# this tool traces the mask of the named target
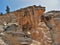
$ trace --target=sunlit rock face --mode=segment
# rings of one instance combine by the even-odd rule
[[[54,39],[54,45],[60,45],[60,35],[59,37],[60,33],[60,11],[58,11],[52,10],[54,11],[50,11],[45,14],[47,16],[51,16],[51,18],[50,22],[53,27],[53,30],[54,34],[53,32],[54,37],[53,35]]]
[[[22,30],[23,30],[23,32],[25,32],[25,34],[28,34],[28,37],[30,37],[30,39],[32,39],[32,44],[36,42],[36,44],[35,45],[40,45],[40,40],[43,37],[43,33],[42,32],[40,33],[40,30],[39,31],[37,31],[37,27],[40,20],[40,16],[43,14],[44,11],[45,11],[45,7],[42,7],[42,6],[35,6],[35,5],[34,6],[29,6],[30,7],[23,8],[15,11],[13,12],[7,13],[0,16],[0,25],[2,25],[3,26],[2,29],[5,29],[3,28],[4,26],[10,26],[10,24],[13,24],[16,23],[21,26]],[[9,33],[9,31],[11,32],[15,32],[16,33],[16,28],[12,27],[11,28],[14,28],[12,31],[9,27],[7,30],[9,30],[9,31],[7,31]],[[38,36],[40,36],[38,41],[38,38],[37,38]],[[39,35],[39,33],[41,34],[41,36]],[[21,31],[18,31],[18,32],[21,32]],[[20,29],[17,29],[20,30]],[[27,40],[24,38],[24,39]],[[33,31],[31,32],[31,31]],[[17,37],[17,36],[15,35]],[[40,38],[40,37],[42,37]],[[11,31],[10,30],[11,30]],[[35,34],[34,34],[35,33]],[[34,35],[35,35],[35,36]],[[37,37],[36,37],[37,36]],[[36,38],[35,38],[36,37]],[[21,38],[20,38],[21,39]],[[7,39],[8,40],[8,39]],[[35,39],[36,39],[36,40]],[[34,40],[35,40],[35,41]]]
[[[47,21],[48,23],[52,27],[52,29],[49,28],[44,22],[39,22],[37,28],[36,28],[36,31],[30,31],[33,32],[33,35],[32,35],[34,37],[34,39],[40,41],[40,43],[41,45],[59,45],[60,44],[60,36],[59,35],[60,35],[60,11],[51,11],[44,14],[43,14],[45,17],[50,17],[49,21]],[[50,30],[52,30],[50,31]],[[40,31],[40,32],[39,32]],[[40,37],[39,37],[40,36]]]
[[[32,36],[34,39],[35,40],[41,43],[39,44],[41,45],[51,45],[52,42],[51,37],[49,30],[49,29],[44,22],[40,22],[39,27],[38,25],[36,32],[35,30],[31,31]]]
[[[15,11],[17,11],[11,12],[0,16],[0,26],[1,28],[0,28],[1,32],[3,32],[4,29],[3,26],[6,26],[7,25],[8,26],[12,25],[12,24],[17,24],[17,25],[20,25],[18,26],[19,28],[16,29],[16,27],[14,28],[14,26],[13,27],[12,26],[10,28],[8,28],[9,31],[6,32],[12,31],[11,32],[15,33],[15,37],[14,37],[16,39],[15,37],[19,36],[19,35],[16,34],[16,30],[19,30],[17,32],[19,34],[19,32],[23,33],[24,32],[26,35],[29,35],[27,37],[29,37],[29,39],[32,39],[32,41],[31,42],[30,45],[51,45],[54,44],[54,45],[59,45],[60,44],[60,36],[59,36],[60,35],[60,20],[59,20],[60,19],[60,11],[50,11],[50,12],[46,12],[45,14],[44,11],[45,11],[45,7],[42,7],[42,6],[35,6],[35,5],[34,6],[29,6],[30,7],[23,8]],[[50,17],[50,19],[47,21],[47,24],[46,24],[46,20],[41,19],[41,17],[43,15],[44,17]],[[48,25],[53,28],[52,29],[49,28]],[[21,41],[21,37],[19,37]],[[42,22],[41,20],[43,20]],[[19,26],[21,26],[21,28]],[[11,30],[11,28],[13,29]],[[47,24],[49,24],[47,25]],[[50,31],[50,30],[52,30]],[[2,33],[2,34],[4,34]],[[16,36],[16,35],[18,35]],[[52,40],[52,39],[54,39]],[[1,26],[2,25],[2,26]],[[21,32],[22,31],[22,32]],[[24,39],[25,39],[25,38]],[[54,40],[54,41],[53,41]]]

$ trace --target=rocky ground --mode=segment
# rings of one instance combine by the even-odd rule
[[[9,45],[7,44],[6,44],[2,38],[1,36],[0,39],[0,45]]]

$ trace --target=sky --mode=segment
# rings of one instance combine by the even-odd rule
[[[38,5],[36,6],[40,5],[46,7],[46,13],[47,11],[56,10],[60,10],[60,0],[0,0],[0,13],[3,12],[1,13],[6,13],[6,10],[5,12],[7,4],[9,6],[11,11],[14,11],[19,9],[22,8],[34,5]]]

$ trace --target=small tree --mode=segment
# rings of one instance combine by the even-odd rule
[[[3,15],[2,11],[0,14],[1,15]]]
[[[9,13],[10,11],[10,10],[9,6],[6,6],[6,12]]]

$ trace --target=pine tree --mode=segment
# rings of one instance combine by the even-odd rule
[[[9,6],[6,6],[6,12],[9,13],[10,11],[10,10]]]
[[[1,15],[3,15],[2,11],[0,14]]]

